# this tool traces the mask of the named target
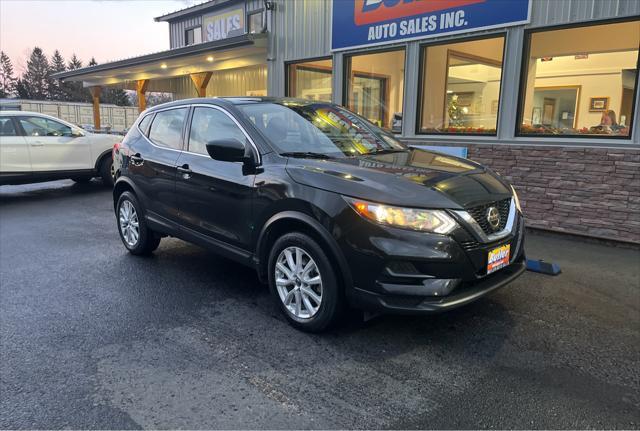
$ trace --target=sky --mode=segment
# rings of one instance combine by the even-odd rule
[[[157,16],[203,2],[203,0],[9,0],[0,0],[0,49],[6,53],[12,61],[17,74],[22,73],[30,53],[35,46],[41,47],[49,59],[58,48],[67,62],[74,52],[86,65],[92,56],[100,63],[169,49],[169,31],[167,22],[154,22],[153,18]]]

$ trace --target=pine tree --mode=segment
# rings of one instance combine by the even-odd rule
[[[102,90],[101,101],[103,103],[107,103],[114,104],[120,106],[131,106],[131,102],[127,93],[125,90],[120,88],[107,87]]]
[[[2,51],[0,51],[0,97],[2,98],[9,97],[13,95],[16,89],[16,85],[17,81],[13,74],[14,73],[12,64],[10,58]]]
[[[62,83],[58,80],[54,78],[50,78],[48,83],[49,89],[49,97],[53,100],[60,100],[58,101],[68,100],[67,95]],[[56,49],[51,59],[50,68],[50,75],[57,73],[62,72],[66,70],[66,66],[63,58],[58,49]]]
[[[76,54],[74,53],[69,61],[67,69],[69,70],[73,70],[78,69],[83,67],[82,62],[81,60],[77,58]]]
[[[28,91],[30,99],[43,100],[48,99],[49,65],[48,60],[39,47],[35,47],[33,50],[27,63],[27,70],[22,79]]]
[[[91,101],[90,94],[87,89],[83,88],[82,82],[67,81],[63,83],[63,87],[67,100],[77,102],[87,102]],[[83,63],[74,53],[71,58],[67,66],[67,70],[72,70],[79,69],[83,67]]]
[[[18,79],[16,82],[15,90],[16,94],[19,99],[32,99],[31,94],[24,80],[25,79]]]

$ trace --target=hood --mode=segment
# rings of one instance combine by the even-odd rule
[[[510,185],[488,169],[472,161],[422,149],[412,148],[407,152],[325,160],[289,158],[286,170],[297,183],[353,197],[392,205],[429,208],[444,208],[459,209],[511,197]]]

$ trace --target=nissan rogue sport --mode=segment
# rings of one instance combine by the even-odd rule
[[[268,284],[285,317],[295,326],[306,331],[320,331],[334,323],[348,306],[375,313],[430,313],[448,310],[469,303],[517,278],[525,269],[523,244],[524,222],[516,192],[503,178],[475,162],[408,146],[355,113],[333,104],[306,100],[271,98],[205,98],[171,102],[145,111],[114,152],[115,176],[114,207],[122,243],[135,256],[152,253],[164,236],[172,236],[203,246],[255,269],[260,279]]]

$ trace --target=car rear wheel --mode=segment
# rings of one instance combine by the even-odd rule
[[[269,282],[272,295],[278,303],[283,313],[292,325],[302,330],[312,332],[320,332],[337,322],[341,314],[343,303],[339,282],[328,257],[318,243],[306,234],[296,232],[283,235],[274,243],[269,258]]]
[[[126,191],[119,196],[116,213],[120,237],[123,243],[130,253],[137,255],[147,255],[152,253],[159,245],[161,237],[147,227],[139,202],[133,193]]]
[[[104,184],[110,187],[112,187],[114,184],[113,160],[111,156],[107,156],[100,164],[99,172]]]

